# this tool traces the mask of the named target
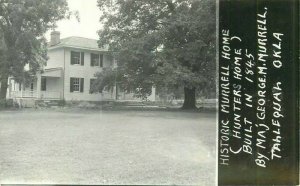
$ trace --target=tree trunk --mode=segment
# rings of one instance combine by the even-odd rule
[[[184,102],[182,108],[183,109],[194,109],[198,108],[196,106],[196,93],[195,88],[189,88],[185,87],[184,90]]]
[[[8,76],[4,76],[6,77],[2,77],[1,80],[0,96],[0,99],[6,99],[7,90],[8,86]]]

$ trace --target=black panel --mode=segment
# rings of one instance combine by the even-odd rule
[[[299,60],[299,1],[293,0],[220,0],[219,35],[219,124],[218,175],[219,185],[297,185],[299,176],[298,169],[299,164],[298,160],[299,132],[298,124],[299,70],[298,64]]]

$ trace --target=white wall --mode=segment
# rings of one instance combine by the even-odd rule
[[[48,58],[47,65],[46,64],[45,69],[61,67],[63,68],[64,66],[64,52],[63,48],[58,48],[56,49],[48,50],[48,54],[49,60]]]
[[[59,80],[63,78],[51,77],[46,77],[46,91],[52,91],[61,92],[62,90],[61,81]]]
[[[102,94],[91,94],[89,93],[90,87],[90,79],[93,79],[96,72],[100,72],[104,69],[100,67],[91,66],[90,57],[91,53],[97,53],[93,51],[90,51],[66,48],[65,49],[65,69],[64,84],[65,82],[64,89],[64,99],[68,101],[73,100],[95,101],[100,101],[104,99],[112,99],[115,97],[109,93],[105,93],[106,96],[102,96]],[[82,92],[70,92],[70,79],[71,77],[78,78],[84,78],[84,91]],[[71,51],[85,52],[84,53],[84,65],[71,65]],[[112,61],[104,52],[103,55],[103,67],[107,67],[112,65]]]

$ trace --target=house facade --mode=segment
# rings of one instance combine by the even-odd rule
[[[48,55],[49,59],[46,64],[43,71],[37,73],[36,78],[28,85],[24,85],[16,83],[13,78],[9,78],[9,86],[7,96],[14,99],[23,98],[23,99],[30,98],[41,100],[55,100],[78,101],[93,101],[114,100],[118,99],[123,100],[128,100],[137,99],[130,93],[119,92],[116,95],[116,87],[108,91],[104,91],[101,93],[90,93],[91,87],[95,78],[95,74],[102,71],[106,67],[116,67],[116,62],[110,54],[107,49],[98,47],[97,40],[79,37],[71,37],[60,39],[60,33],[56,31],[51,33],[51,38],[48,49]],[[155,89],[153,89],[154,94],[149,97],[149,101],[155,99]]]

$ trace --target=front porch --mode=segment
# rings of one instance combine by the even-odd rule
[[[11,94],[10,98],[29,98],[40,99],[45,100],[43,99],[50,100],[61,100],[62,98],[61,92],[57,91],[36,91],[26,90],[22,91],[23,90],[19,91],[12,91]]]
[[[8,98],[15,99],[24,99],[45,100],[62,100],[63,98],[63,78],[62,74],[63,72],[61,68],[54,68],[50,69],[47,69],[42,72],[37,74],[36,78],[28,85],[16,83],[13,78],[9,79],[9,83]]]

